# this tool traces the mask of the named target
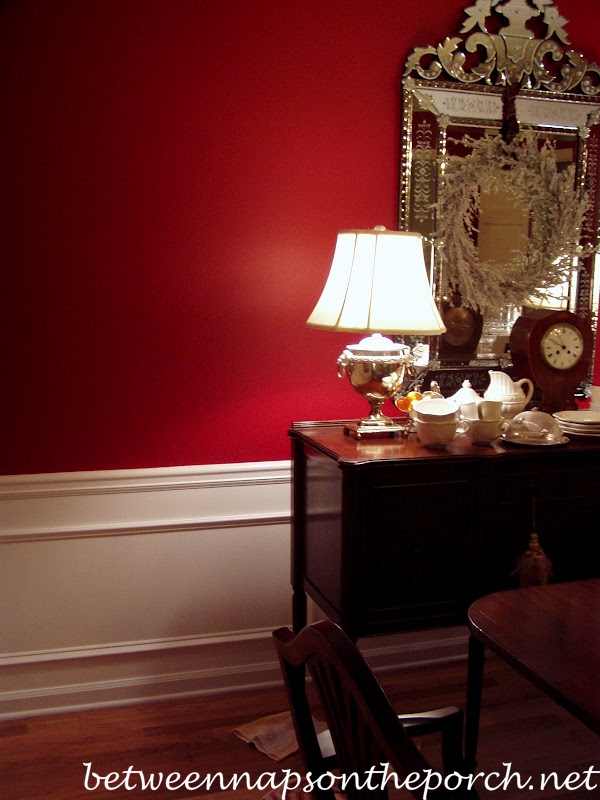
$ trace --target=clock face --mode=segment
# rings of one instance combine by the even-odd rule
[[[542,359],[551,367],[558,370],[569,370],[578,363],[583,354],[584,348],[583,337],[578,329],[567,323],[559,323],[549,328],[541,338],[540,347]]]
[[[445,313],[443,320],[447,330],[443,337],[451,346],[461,346],[466,344],[472,336],[474,332],[475,325],[473,317],[467,308],[460,307],[454,307]]]

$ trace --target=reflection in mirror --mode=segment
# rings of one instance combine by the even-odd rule
[[[529,296],[542,296],[548,290],[569,280],[575,257],[581,254],[580,244],[582,227],[589,203],[577,186],[574,165],[563,167],[558,163],[556,143],[531,132],[519,132],[508,143],[502,135],[485,133],[478,137],[465,137],[460,143],[466,151],[464,155],[448,155],[444,158],[442,178],[438,189],[436,230],[438,249],[443,262],[441,290],[447,293],[451,287],[459,285],[463,302],[486,313],[487,307],[507,303],[519,304]],[[512,225],[501,225],[495,205],[504,197],[511,208]],[[519,233],[519,225],[525,230],[514,240],[507,240],[508,235]],[[487,224],[484,212],[487,205]]]
[[[525,309],[534,315],[538,309],[565,307],[596,322],[599,296],[594,251],[598,242],[598,184],[600,137],[600,68],[570,48],[565,19],[553,3],[530,0],[509,0],[501,5],[490,0],[479,0],[467,9],[460,34],[444,40],[439,46],[416,47],[406,61],[403,86],[403,120],[400,228],[421,232],[428,243],[428,258],[436,298],[444,314],[462,307],[472,315],[471,329],[476,329],[478,315],[484,320],[481,344],[463,334],[463,345],[456,345],[457,332],[450,329],[440,343],[439,356],[446,360],[494,359],[501,364],[511,322]]]

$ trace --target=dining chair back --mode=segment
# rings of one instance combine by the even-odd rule
[[[455,776],[446,782],[446,777],[455,772],[460,775],[463,764],[462,740],[463,730],[463,714],[458,708],[452,707],[399,717],[357,646],[339,627],[330,621],[324,620],[306,627],[296,635],[288,628],[281,628],[272,633],[282,670],[299,746],[310,778],[313,796],[318,800],[339,800],[339,791],[349,800],[387,798],[389,789],[397,783],[407,789],[414,797],[434,800],[472,796],[466,792],[453,790],[459,783],[463,790],[467,784]],[[443,770],[436,772],[422,754],[413,737],[441,731]],[[326,732],[317,736],[313,720],[320,712],[329,727]],[[315,689],[309,691],[309,676]]]

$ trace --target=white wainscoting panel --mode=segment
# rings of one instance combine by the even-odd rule
[[[291,623],[290,554],[290,462],[263,463],[0,477],[0,717],[6,718],[79,708],[273,685],[281,680],[271,640],[272,629]],[[436,632],[420,632],[365,641],[363,648],[375,667],[418,664],[446,658],[464,658],[466,638],[463,628]]]

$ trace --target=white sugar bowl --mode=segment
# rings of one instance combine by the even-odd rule
[[[483,398],[473,389],[469,380],[465,380],[459,390],[449,398],[457,404],[460,409],[461,417],[468,419],[477,419],[479,415],[478,411],[478,407]]]

